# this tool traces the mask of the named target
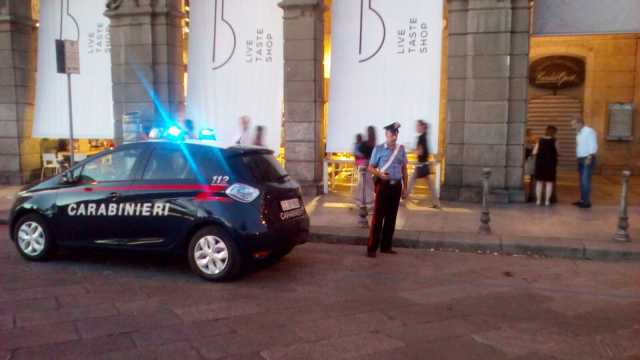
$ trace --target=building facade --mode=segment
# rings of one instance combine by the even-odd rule
[[[640,35],[636,33],[613,35],[567,36],[533,36],[531,26],[535,3],[528,0],[446,0],[441,91],[440,156],[444,164],[442,199],[477,201],[480,195],[479,181],[482,168],[492,168],[491,184],[495,201],[515,202],[524,200],[523,179],[525,131],[529,128],[538,133],[546,123],[561,125],[568,153],[572,136],[567,124],[572,113],[583,115],[587,123],[598,131],[600,144],[599,171],[608,175],[626,167],[640,174]],[[184,0],[111,0],[106,2],[105,13],[111,20],[111,46],[113,93],[116,141],[122,135],[121,116],[130,111],[140,111],[146,119],[158,116],[158,109],[144,88],[150,84],[160,104],[174,117],[180,118],[184,112],[187,34],[188,6]],[[326,64],[330,53],[331,19],[331,0],[282,0],[279,5],[284,10],[284,132],[282,142],[287,170],[311,194],[319,190],[323,177],[323,160],[325,156],[327,95],[330,78]],[[0,183],[23,183],[31,180],[41,167],[40,141],[30,136],[33,118],[37,41],[37,0],[0,0]],[[530,64],[548,56],[568,56],[583,59],[585,66],[585,81],[578,86],[568,89],[552,90],[539,88],[530,82]],[[633,108],[632,136],[623,140],[608,137],[611,104],[631,104]],[[142,84],[133,71],[142,71],[149,84]],[[565,155],[567,168],[571,166],[571,155]]]

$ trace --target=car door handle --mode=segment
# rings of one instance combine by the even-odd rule
[[[116,198],[120,197],[120,194],[121,193],[113,192],[109,194],[109,198],[113,200],[118,199]]]

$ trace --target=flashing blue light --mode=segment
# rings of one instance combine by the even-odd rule
[[[212,129],[205,128],[200,131],[200,135],[199,138],[205,140],[216,140],[216,136],[214,130]]]
[[[173,137],[179,137],[182,133],[182,129],[176,126],[171,126],[167,131],[168,135],[172,136]]]

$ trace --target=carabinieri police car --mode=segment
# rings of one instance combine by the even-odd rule
[[[160,140],[126,144],[84,160],[69,170],[20,192],[10,215],[10,234],[20,254],[28,260],[45,260],[56,247],[97,247],[167,251],[188,253],[188,260],[193,271],[207,280],[230,279],[239,274],[248,261],[259,258],[279,258],[290,252],[294,246],[305,242],[309,233],[309,219],[304,207],[299,185],[289,177],[268,149],[253,147],[221,147],[206,141],[176,142]]]

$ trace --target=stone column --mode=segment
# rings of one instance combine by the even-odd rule
[[[324,153],[321,134],[322,114],[323,74],[322,60],[323,56],[323,5],[321,0],[284,0],[278,5],[284,9],[284,59],[285,73],[284,106],[285,111],[284,126],[285,148],[285,166],[290,175],[301,183],[305,194],[316,195],[320,190],[322,179],[322,161]]]
[[[118,143],[122,138],[122,115],[128,112],[137,111],[141,112],[143,122],[162,121],[163,119],[176,120],[184,113],[184,75],[186,68],[183,58],[183,50],[187,45],[183,38],[181,22],[185,15],[182,10],[182,0],[112,0],[107,2],[107,10],[105,14],[111,19],[111,50],[113,91],[115,126],[115,139]]]
[[[491,185],[493,202],[524,201],[523,182],[523,158],[526,117],[530,8],[528,0],[448,0],[449,35],[446,156],[446,178],[441,197],[448,200],[481,201],[480,181],[482,168],[488,167],[492,169]]]
[[[40,155],[40,141],[31,138],[35,98],[35,78],[37,31],[32,13],[32,0],[0,0],[0,184],[20,184],[33,180],[41,166]]]

